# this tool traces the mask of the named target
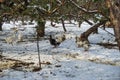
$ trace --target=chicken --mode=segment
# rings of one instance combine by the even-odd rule
[[[76,36],[76,45],[77,43],[78,47],[82,47],[83,46],[83,42],[80,40],[78,39],[80,38]]]
[[[57,42],[54,38],[53,40],[52,35],[50,35],[49,41],[51,42],[49,43],[55,47],[59,46],[60,44],[60,42]]]
[[[66,38],[64,34],[56,37],[56,41],[60,43],[64,41]]]
[[[14,35],[12,35],[7,37],[6,36],[5,40],[7,43],[13,45],[14,41],[15,43],[16,36]]]
[[[21,41],[23,41],[23,37],[22,33],[19,33],[18,36],[18,42]]]
[[[10,29],[13,30],[15,34],[18,32],[18,28],[17,27],[14,27]]]
[[[76,43],[78,46],[79,47],[83,47],[85,51],[88,51],[89,47],[90,47],[89,42],[90,41],[84,40],[82,42],[82,39],[81,41],[79,37],[76,37]]]
[[[5,38],[5,41],[10,44],[14,43],[13,42],[13,41],[12,37],[9,37]]]
[[[86,50],[84,51],[88,51],[90,46],[88,41],[83,41],[83,48]]]

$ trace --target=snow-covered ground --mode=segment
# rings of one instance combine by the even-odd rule
[[[105,31],[100,28],[99,29],[99,34],[93,34],[89,36],[90,45],[91,45],[88,51],[84,51],[84,49],[82,48],[78,48],[75,42],[75,37],[85,31],[91,27],[87,23],[83,23],[80,29],[77,24],[78,23],[72,24],[66,24],[66,26],[67,32],[64,33],[63,29],[61,24],[56,24],[57,28],[53,27],[51,27],[49,20],[46,24],[45,34],[45,38],[41,39],[39,42],[41,58],[41,62],[48,62],[52,63],[50,65],[44,64],[42,64],[42,70],[35,72],[29,71],[31,70],[25,71],[19,71],[12,69],[6,69],[1,72],[0,73],[0,80],[120,80],[120,52],[119,52],[117,47],[114,47],[111,49],[106,48],[102,46],[96,44],[96,43],[107,42],[111,43],[115,43],[114,40],[115,40],[114,36]],[[2,51],[2,55],[8,58],[10,58],[28,62],[34,62],[36,67],[37,65],[38,67],[38,60],[36,43],[37,43],[35,39],[35,25],[21,25],[21,26],[17,24],[20,30],[19,29],[18,33],[22,33],[24,37],[23,42],[16,43],[15,42],[13,46],[11,45],[6,43],[4,39],[11,34],[10,28],[17,26],[13,24],[14,23],[8,24],[5,23],[3,26],[3,32],[0,32],[0,40],[1,40],[0,44],[0,48]],[[60,44],[57,48],[52,48],[54,47],[50,45],[48,38],[51,33],[54,36],[65,34],[67,39]],[[114,34],[113,29],[109,28],[106,28],[106,30],[113,34]]]

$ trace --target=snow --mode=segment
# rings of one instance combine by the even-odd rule
[[[84,22],[81,26],[81,28],[78,27],[77,23],[73,24],[65,24],[66,26],[67,32],[64,32],[64,31],[61,24],[56,24],[57,28],[55,27],[51,27],[50,23],[51,22],[47,21],[45,27],[46,25],[45,33],[45,37],[39,41],[41,60],[43,62],[48,62],[52,63],[50,65],[44,64],[42,64],[42,70],[35,72],[29,71],[31,70],[25,71],[19,71],[12,69],[7,69],[2,71],[4,72],[0,72],[0,80],[120,80],[120,53],[117,47],[110,49],[104,47],[96,44],[96,43],[107,42],[114,43],[115,38],[114,36],[99,28],[99,33],[97,34],[93,34],[89,36],[90,45],[91,45],[88,51],[84,51],[84,49],[82,48],[78,48],[75,42],[75,37],[79,35],[83,32],[90,28],[91,26]],[[37,43],[35,39],[34,39],[36,34],[35,32],[35,28],[34,28],[36,24],[32,25],[23,25],[19,26],[19,23],[16,23],[19,30],[23,35],[23,39],[24,41],[19,43],[15,43],[13,46],[9,44],[7,44],[4,40],[6,36],[11,33],[11,28],[13,28],[15,24],[11,23],[9,24],[5,23],[4,23],[2,32],[0,32],[0,41],[1,39],[0,46],[1,44],[0,49],[2,50],[2,54],[8,58],[10,58],[28,62],[35,62],[34,66],[38,66],[38,59],[36,43]],[[53,46],[51,46],[49,42],[48,37],[50,34],[56,36],[64,34],[66,35],[66,40],[61,43],[57,48],[53,48]],[[114,34],[113,29],[109,28],[106,28],[106,30],[113,34]],[[25,30],[20,30],[23,29]]]

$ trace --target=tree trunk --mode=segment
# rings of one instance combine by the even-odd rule
[[[45,21],[38,21],[38,26],[36,27],[37,29],[37,34],[39,37],[43,37],[45,34]]]
[[[79,29],[80,28],[82,23],[82,21],[79,21],[78,24]]]
[[[98,28],[97,28],[93,31],[94,35],[95,33],[98,34]]]
[[[2,31],[2,21],[0,21],[0,31]]]
[[[65,33],[67,31],[65,27],[64,21],[65,20],[61,19],[62,25]]]
[[[100,26],[106,23],[106,20],[102,20],[104,21],[100,21],[100,22],[96,24],[85,32],[81,34],[80,39],[83,41],[87,40],[88,42],[88,36],[93,32]]]
[[[106,0],[107,5],[110,11],[110,19],[114,27],[114,31],[117,43],[118,43],[119,51],[120,49],[120,0],[113,0],[115,1],[111,0]]]

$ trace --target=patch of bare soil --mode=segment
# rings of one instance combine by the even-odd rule
[[[34,62],[33,64],[33,62],[30,63],[18,60],[7,58],[3,57],[5,56],[0,56],[0,70],[2,73],[2,70],[8,69],[12,69],[21,71],[25,71],[31,69],[29,68],[33,67]]]
[[[7,57],[1,55],[0,58],[0,72],[2,72],[2,71],[7,69],[11,69],[19,71],[26,71],[24,72],[29,71],[33,71],[33,72],[41,70],[41,68],[37,66],[33,65],[36,63],[32,62],[26,62],[14,59],[9,58],[5,58]],[[51,63],[49,62],[41,62],[41,64],[47,65],[51,65]]]

